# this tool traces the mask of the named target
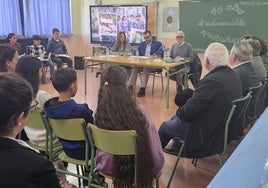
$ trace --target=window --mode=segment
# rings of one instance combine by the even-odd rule
[[[62,35],[71,35],[71,23],[70,8],[70,4],[69,0],[32,0],[0,0],[0,37],[7,36],[8,33],[12,32],[18,35],[23,35],[29,37],[35,34],[44,35],[52,35],[52,28],[55,27],[59,29]],[[19,12],[22,10],[22,13]]]
[[[17,34],[18,35],[23,35],[21,20],[21,18],[19,0],[11,0],[13,1],[7,0],[0,0],[0,37],[4,37],[8,35],[7,34],[12,32]]]

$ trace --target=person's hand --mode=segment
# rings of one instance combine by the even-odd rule
[[[131,55],[131,54],[127,52],[123,54],[125,55],[124,56],[126,57]]]
[[[175,61],[179,61],[184,60],[184,57],[178,56],[175,58]]]
[[[118,55],[118,52],[112,52],[112,55]]]
[[[55,54],[55,57],[59,57],[59,55],[57,54]]]

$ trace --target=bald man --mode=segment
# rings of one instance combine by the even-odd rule
[[[189,61],[193,60],[193,52],[191,44],[187,42],[185,42],[185,35],[183,31],[179,31],[176,35],[176,43],[172,45],[170,52],[170,57],[174,59],[175,61],[179,60],[183,58],[184,60],[185,58],[189,59]],[[171,77],[171,79],[176,80],[177,88],[181,90],[182,88],[182,78],[184,74],[184,72],[178,72],[175,77]],[[172,71],[176,71],[182,68],[183,67],[177,67],[176,70],[172,70]]]
[[[179,151],[178,149],[179,145],[176,141],[172,144],[165,148],[171,138],[178,137],[185,140],[185,146],[184,150],[186,155],[192,157],[204,157],[219,153],[222,149],[222,142],[224,135],[224,126],[225,128],[224,120],[229,108],[231,102],[242,97],[242,86],[240,81],[235,72],[231,68],[227,66],[229,55],[227,48],[222,43],[213,43],[209,45],[204,54],[204,68],[208,69],[208,74],[204,76],[204,78],[200,80],[191,98],[187,100],[186,104],[179,108],[171,120],[163,122],[159,129],[159,134],[162,146],[166,152],[174,154]]]

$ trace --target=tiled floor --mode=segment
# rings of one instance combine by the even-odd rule
[[[180,161],[174,176],[171,186],[173,188],[181,187],[184,188],[199,188],[206,187],[215,175],[219,169],[219,165],[216,155],[211,157],[202,159],[199,159],[196,168],[191,163],[191,159],[187,159],[183,158]],[[142,98],[137,98],[137,102],[145,106],[149,112],[158,130],[161,123],[166,120],[170,119],[172,115],[176,112],[177,108],[173,101],[175,94],[175,83],[171,80],[170,95],[170,107],[166,108],[165,94],[161,87],[160,76],[156,76],[156,83],[155,87],[154,94],[152,94],[152,78],[149,79],[148,86],[146,92],[146,96]],[[77,102],[84,103],[85,101],[94,112],[97,105],[97,97],[99,85],[99,78],[96,78],[95,75],[96,70],[91,74],[91,67],[88,71],[88,81],[87,96],[84,95],[84,70],[77,70],[78,78],[78,82],[79,86],[77,94],[74,98]],[[162,175],[160,179],[160,187],[162,188],[166,187],[173,167],[175,162],[175,156],[165,154],[165,163],[163,169]],[[57,95],[57,94],[49,80],[47,80],[47,84],[41,85],[41,89],[47,91],[52,97]],[[77,178],[68,178],[70,182],[71,182],[77,185]],[[232,151],[236,145],[234,142],[228,149]],[[140,84],[139,78],[137,81],[137,88],[139,88]]]

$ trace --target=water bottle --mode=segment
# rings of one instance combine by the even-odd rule
[[[106,47],[106,57],[110,56],[109,55],[109,49],[110,48]]]
[[[263,172],[261,178],[260,184],[262,188],[268,188],[268,157],[264,166]]]
[[[164,57],[163,57],[165,61],[167,60],[168,56],[167,51],[164,51]]]
[[[139,56],[139,49],[136,49],[136,56]]]

